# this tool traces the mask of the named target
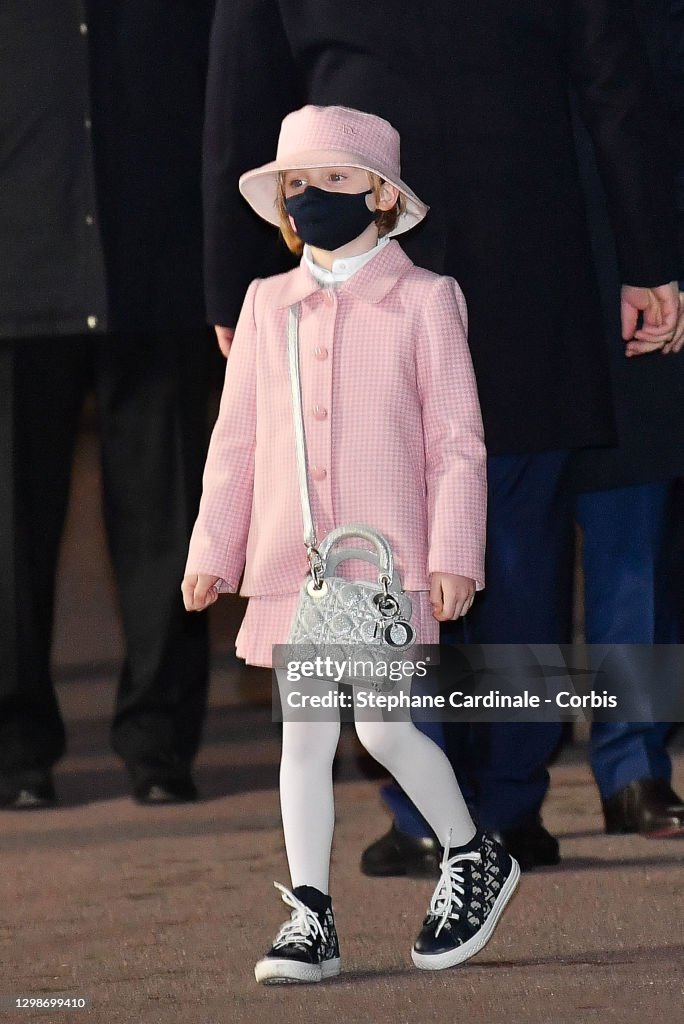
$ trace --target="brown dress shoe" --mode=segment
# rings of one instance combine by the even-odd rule
[[[648,838],[656,838],[684,836],[684,804],[665,779],[644,778],[628,784],[611,797],[602,801],[606,833],[611,834],[639,833]]]

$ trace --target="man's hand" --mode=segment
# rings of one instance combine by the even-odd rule
[[[444,622],[463,616],[468,612],[473,602],[475,591],[475,580],[463,576],[446,573],[433,573],[431,577],[430,600],[433,616],[437,621]]]
[[[627,342],[626,349],[626,356],[635,356],[667,348],[667,352],[673,350],[670,346],[674,340],[679,310],[679,298],[677,281],[652,288],[644,288],[626,285],[622,287],[621,307],[623,339]],[[637,331],[636,325],[640,313],[643,317],[642,327]]]
[[[666,344],[663,348],[663,353],[667,354],[671,352],[676,353],[680,351],[684,345],[684,291],[679,291],[679,312],[676,326],[672,341]]]
[[[228,359],[235,331],[234,328],[225,327],[216,325],[215,330],[220,350],[224,357]]]
[[[186,611],[203,611],[218,599],[218,593],[216,585],[221,577],[204,574],[189,574],[184,577],[181,588]]]

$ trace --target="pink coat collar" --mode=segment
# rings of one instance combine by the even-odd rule
[[[340,292],[347,292],[365,302],[374,303],[382,301],[400,279],[412,268],[413,264],[396,241],[392,240],[379,254],[339,286]],[[274,296],[276,308],[284,308],[302,301],[322,288],[303,263],[282,277],[280,291]]]

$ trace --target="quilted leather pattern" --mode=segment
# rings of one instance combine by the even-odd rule
[[[372,601],[381,591],[377,584],[364,581],[351,581],[335,576],[325,578],[327,591],[322,597],[312,597],[304,586],[302,590],[298,607],[288,640],[288,644],[361,644],[384,647],[390,655],[405,644],[394,647],[384,640],[385,621]],[[403,593],[399,598],[400,618],[408,622],[411,614],[411,602]]]
[[[297,652],[305,659],[314,656],[319,645],[361,645],[364,649],[358,656],[392,660],[413,642],[412,630],[401,623],[409,624],[412,612],[411,601],[402,590],[395,575],[389,586],[390,594],[398,603],[398,611],[393,618],[383,617],[375,599],[383,595],[382,584],[366,581],[352,581],[329,573],[329,566],[324,561],[323,586],[318,593],[307,583],[303,586],[287,643],[305,646],[305,650]],[[354,549],[347,557],[359,558],[372,553]],[[346,552],[338,549],[335,566],[345,559]]]

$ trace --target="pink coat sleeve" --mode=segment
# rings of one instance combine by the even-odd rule
[[[425,454],[429,541],[428,554],[428,571],[458,574],[476,580],[477,590],[484,587],[484,561],[486,518],[486,456],[483,427],[474,372],[467,342],[467,311],[464,297],[457,283],[452,278],[440,277],[432,289],[426,308],[426,318],[417,345],[417,378],[422,407]]]
[[[257,335],[254,311],[254,304],[258,281],[254,281],[247,291],[228,359],[220,409],[211,439],[203,479],[203,491],[198,515],[191,538],[185,573],[204,573],[220,577],[219,592],[233,592],[237,590],[243,569],[252,507],[256,437],[256,349]]]

